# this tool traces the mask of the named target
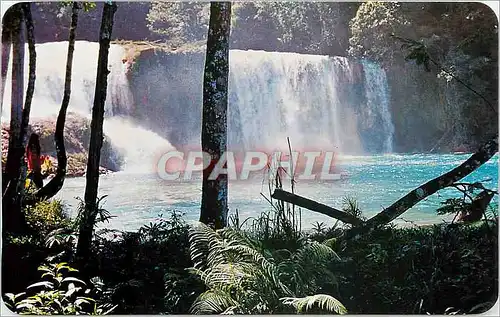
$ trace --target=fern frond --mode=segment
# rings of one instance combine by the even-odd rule
[[[219,314],[225,312],[229,308],[238,306],[238,303],[231,298],[228,294],[222,291],[218,290],[209,290],[201,294],[200,294],[191,307],[190,313],[195,314]]]
[[[218,232],[223,239],[230,241],[229,245],[238,244],[245,245],[253,248],[257,248],[258,246],[258,242],[253,239],[243,231],[239,230],[236,230],[232,228],[228,228],[221,230]]]
[[[258,265],[262,275],[263,275],[275,286],[282,290],[286,294],[293,294],[289,288],[280,281],[280,272],[279,268],[260,253],[250,247],[243,245],[232,245],[227,248],[228,251],[232,251],[237,253],[248,261],[249,260]]]
[[[222,251],[223,247],[220,237],[216,232],[206,225],[202,223],[197,224],[192,226],[189,231],[190,255],[196,269],[203,269],[208,266],[214,265],[223,261]]]
[[[297,252],[297,258],[300,259],[306,259],[306,257],[309,261],[318,262],[322,262],[322,263],[334,260],[340,261],[340,258],[336,252],[332,248],[325,244],[320,243],[316,241],[312,241],[307,243],[301,248]]]
[[[338,300],[333,297],[329,295],[321,294],[316,295],[308,296],[301,298],[293,298],[289,297],[285,298],[281,298],[283,304],[288,305],[295,307],[297,313],[304,313],[310,311],[313,307],[317,307],[324,311],[329,312],[333,312],[339,314],[346,314],[347,310]]]

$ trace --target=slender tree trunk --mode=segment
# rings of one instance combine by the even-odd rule
[[[12,50],[13,59],[12,63],[11,104],[11,111],[8,153],[4,180],[9,184],[11,180],[15,177],[16,173],[19,174],[19,161],[16,157],[16,151],[18,152],[22,149],[21,132],[22,113],[23,105],[24,73],[24,38],[22,32],[22,28],[23,14],[21,4],[18,4],[12,7],[13,12],[11,28]]]
[[[11,34],[13,22],[12,19],[12,8],[5,13],[2,22],[2,61],[1,70],[2,84],[0,100],[1,108],[3,108],[3,98],[5,90],[6,79],[8,71],[8,67],[10,55],[11,47],[12,47],[11,42],[12,44]]]
[[[22,116],[21,131],[22,149],[20,152],[20,162],[21,170],[20,177],[18,184],[22,194],[21,198],[24,198],[24,191],[26,175],[26,166],[24,158],[25,154],[25,150],[28,138],[27,134],[28,130],[31,107],[35,88],[36,76],[36,54],[34,32],[34,28],[31,10],[31,3],[23,3],[23,10],[25,18],[26,31],[29,51],[29,76],[28,83]]]
[[[231,2],[211,2],[210,9],[210,15],[205,64],[203,90],[203,107],[201,143],[203,152],[208,153],[212,159],[208,168],[203,171],[202,197],[200,221],[217,229],[226,226],[228,208],[227,203],[228,185],[227,174],[221,174],[215,179],[208,179],[216,164],[227,149],[227,110],[229,63],[229,43],[231,12]]]
[[[454,183],[470,174],[479,167],[493,157],[498,150],[498,136],[487,142],[475,153],[463,163],[446,173],[429,181],[413,190],[384,210],[368,220],[360,226],[352,228],[346,235],[346,239],[358,234],[364,233],[379,226],[389,223],[395,219],[422,200],[442,189],[450,186]]]
[[[23,155],[23,141],[22,132],[23,110],[24,70],[24,50],[23,21],[24,17],[22,4],[18,4],[12,7],[11,34],[13,54],[12,52],[12,58],[11,113],[8,153],[5,172],[3,179],[2,213],[4,226],[3,229],[12,232],[23,231],[24,218],[21,208],[21,194],[18,186],[21,172],[21,159]]]
[[[85,208],[81,223],[77,251],[77,257],[82,261],[88,260],[89,256],[94,224],[98,210],[97,201],[99,174],[99,170],[100,154],[103,141],[103,127],[105,103],[107,91],[107,77],[109,73],[108,66],[108,56],[113,25],[113,18],[116,11],[116,3],[112,2],[110,3],[106,2],[104,5],[101,24],[99,40],[100,45],[98,59],[95,95],[92,113],[90,142],[86,176],[86,184],[84,201],[85,203]]]
[[[56,127],[54,138],[55,142],[58,165],[55,177],[50,180],[49,183],[44,186],[31,197],[26,199],[26,204],[32,204],[42,200],[48,199],[54,196],[63,186],[67,170],[67,156],[64,141],[64,130],[67,111],[69,105],[71,92],[71,83],[73,59],[76,31],[78,20],[78,11],[80,7],[79,2],[73,2],[72,9],[72,17],[69,32],[68,52],[67,57],[64,92],[61,107],[57,118]]]

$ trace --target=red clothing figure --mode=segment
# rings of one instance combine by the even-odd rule
[[[41,150],[39,141],[39,137],[36,133],[32,133],[28,142],[27,148],[26,148],[28,171],[28,177],[33,181],[37,188],[43,187],[43,178],[41,174]]]

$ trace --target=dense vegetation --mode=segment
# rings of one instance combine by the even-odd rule
[[[16,311],[46,309],[53,313],[76,309],[88,313],[91,306],[79,298],[96,304],[96,310],[114,307],[113,314],[169,313],[174,314],[219,312],[250,313],[291,313],[298,309],[315,313],[327,308],[338,312],[399,314],[426,313],[475,313],[488,310],[497,298],[498,276],[498,229],[496,221],[472,225],[444,224],[422,227],[399,228],[387,226],[357,240],[341,241],[342,228],[330,228],[320,225],[308,233],[300,232],[287,213],[280,214],[275,211],[265,213],[244,229],[238,229],[238,222],[233,219],[230,227],[216,233],[203,225],[192,227],[186,224],[179,213],[171,212],[170,216],[162,215],[154,222],[144,226],[137,232],[123,232],[96,229],[89,266],[85,274],[61,269],[74,260],[76,232],[75,222],[65,217],[61,204],[54,200],[51,204],[44,203],[27,212],[34,231],[32,235],[7,239],[3,252],[10,255],[3,263],[11,278],[4,279],[2,286],[5,293],[19,294],[5,297],[6,301],[30,305],[17,307]],[[37,291],[43,290],[64,292],[60,296],[62,308],[37,302]],[[59,284],[52,282],[53,275],[40,275],[56,265],[62,270]],[[69,281],[78,289],[68,298],[63,295],[70,290]],[[35,283],[25,294],[20,294],[28,286]],[[69,276],[79,279],[62,282]],[[302,305],[308,299],[313,306]]]
[[[102,131],[106,96],[108,54],[117,4],[108,2],[103,5],[83,4],[90,17],[102,12],[99,36],[100,45],[94,105],[89,131],[87,121],[63,138],[69,149],[60,144],[62,132],[72,121],[65,122],[67,102],[62,104],[56,132],[42,128],[38,134],[54,135],[58,162],[65,160],[72,147],[79,146],[85,154],[87,180],[85,194],[72,218],[64,203],[56,199],[42,199],[35,194],[46,186],[32,190],[29,175],[40,172],[40,143],[26,147],[33,87],[35,80],[36,52],[34,44],[34,28],[31,10],[35,6],[39,15],[56,16],[56,29],[72,7],[71,21],[61,23],[75,30],[80,5],[21,4],[14,7],[7,19],[12,22],[2,34],[2,45],[12,45],[13,90],[8,154],[3,187],[2,296],[9,308],[20,314],[182,314],[373,313],[400,314],[411,313],[450,314],[483,312],[492,307],[498,297],[498,206],[489,203],[498,193],[478,183],[456,183],[491,158],[498,150],[496,122],[496,70],[484,75],[482,71],[496,63],[496,22],[485,7],[476,4],[318,3],[243,3],[232,6],[228,3],[152,3],[148,16],[149,28],[174,46],[207,40],[205,54],[202,145],[215,158],[225,150],[227,134],[228,54],[230,45],[242,48],[252,48],[259,43],[273,49],[375,58],[390,71],[408,62],[446,80],[446,102],[439,107],[444,114],[454,105],[448,120],[460,119],[458,128],[448,121],[436,132],[454,131],[460,141],[482,144],[468,160],[446,173],[421,185],[372,218],[366,219],[354,200],[347,198],[341,211],[315,202],[309,209],[327,208],[345,222],[330,228],[319,222],[310,232],[301,231],[299,204],[284,203],[295,197],[293,178],[291,183],[292,193],[284,192],[281,177],[282,166],[270,170],[274,177],[270,184],[270,208],[245,224],[235,215],[227,216],[227,177],[203,182],[200,224],[187,224],[181,214],[173,210],[133,233],[106,229],[106,223],[113,215],[102,205],[104,197],[98,197],[100,155],[106,150]],[[457,187],[460,196],[443,202],[437,213],[454,215],[458,221],[421,227],[394,227],[391,221],[423,199],[446,187]],[[26,97],[22,89],[24,45],[21,33],[27,34],[30,72]],[[68,53],[65,95],[67,101],[70,97],[72,56]],[[66,166],[58,165],[62,181],[50,195],[55,195],[63,186]],[[402,107],[396,116],[416,115],[415,110]],[[69,53],[75,41],[74,34],[69,36]],[[458,34],[453,30],[468,21]],[[469,85],[459,78],[473,79]],[[275,198],[276,192],[289,198]]]

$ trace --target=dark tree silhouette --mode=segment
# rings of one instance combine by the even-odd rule
[[[12,45],[12,40],[11,36],[12,28],[15,24],[13,20],[15,17],[15,10],[13,7],[6,11],[3,17],[2,22],[2,59],[1,68],[2,86],[1,91],[0,102],[3,108],[3,98],[5,90],[6,79],[8,70],[8,66],[10,57],[10,53]]]
[[[81,220],[77,250],[77,256],[80,260],[85,261],[89,255],[95,221],[99,208],[97,199],[99,176],[99,165],[102,145],[103,143],[103,123],[104,119],[105,103],[107,95],[108,58],[111,37],[113,26],[113,20],[117,7],[115,2],[104,3],[99,39],[99,49],[97,71],[95,92],[91,123],[91,131],[88,160],[87,165],[85,194],[84,198],[85,206]]]
[[[55,176],[48,183],[33,194],[26,202],[28,204],[32,204],[45,199],[48,199],[54,196],[63,186],[67,170],[67,156],[64,141],[64,132],[67,110],[69,105],[71,92],[71,83],[73,59],[77,24],[78,24],[78,13],[80,6],[78,2],[73,2],[72,7],[72,14],[71,23],[69,31],[68,51],[67,58],[64,90],[62,103],[58,115],[56,123],[56,128],[54,136],[58,164]]]
[[[210,165],[203,171],[202,194],[200,221],[214,228],[221,228],[227,225],[227,207],[228,184],[227,174],[220,173],[214,180],[209,177],[217,163],[227,149],[227,111],[229,64],[229,41],[231,18],[231,2],[212,2],[210,6],[210,15],[203,85],[203,105],[201,141],[203,152],[210,154]]]
[[[6,165],[6,173],[4,174],[2,185],[3,193],[2,200],[5,225],[4,229],[11,231],[18,231],[24,224],[24,218],[21,207],[22,208],[26,170],[24,163],[24,158],[26,139],[32,100],[34,92],[36,75],[36,59],[35,42],[33,28],[33,22],[31,12],[31,3],[22,3],[12,7],[12,15],[10,36],[12,43],[12,81],[11,114],[8,155]],[[29,77],[25,100],[23,105],[24,75],[24,51],[23,22],[25,22],[29,51]]]

